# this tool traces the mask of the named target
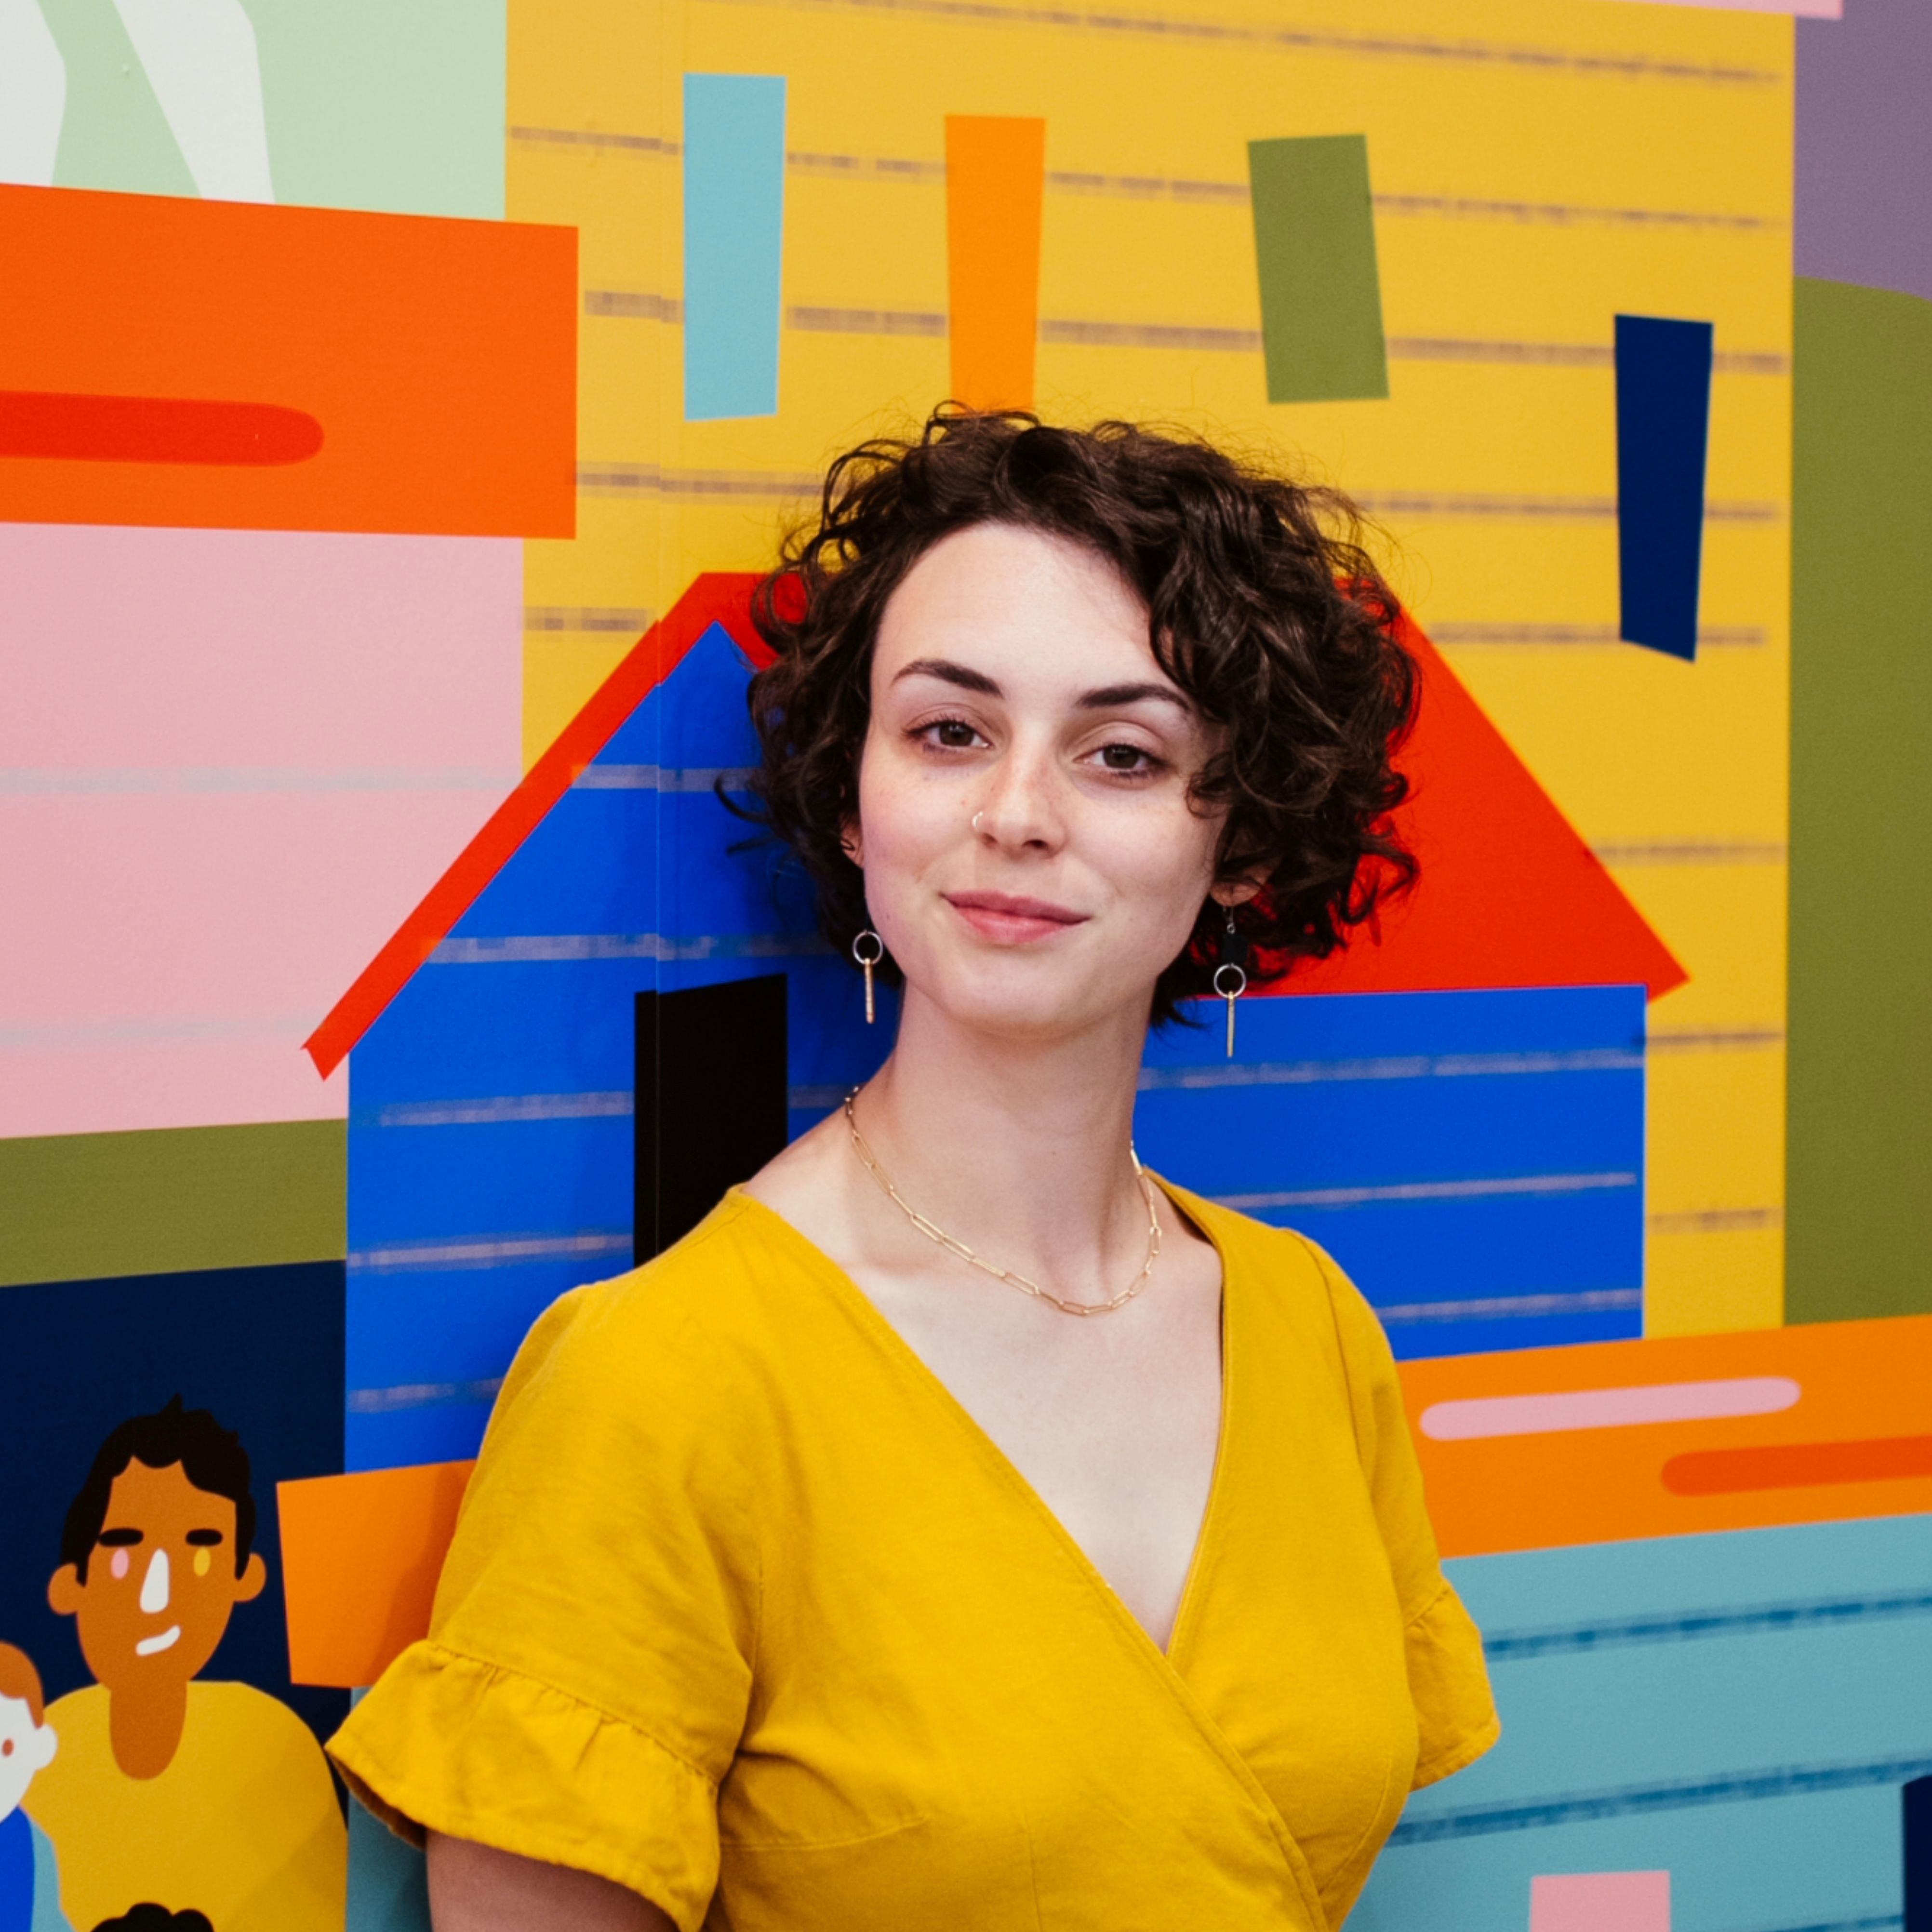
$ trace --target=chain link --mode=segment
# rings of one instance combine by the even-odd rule
[[[1135,1298],[1146,1286],[1161,1250],[1161,1232],[1158,1216],[1156,1192],[1130,1147],[1130,1152],[1137,1183],[1142,1190],[1149,1214],[1148,1249],[1144,1264],[1135,1280],[1111,1299],[1098,1304],[1066,1300],[1016,1272],[996,1266],[917,1212],[903,1198],[863,1138],[855,1118],[856,1089],[844,1101],[844,1111],[855,1154],[883,1191],[919,1232],[969,1264],[1034,1298],[1045,1301],[1064,1313],[1083,1318],[1112,1312]]]

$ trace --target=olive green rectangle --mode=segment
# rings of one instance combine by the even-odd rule
[[[1796,284],[1792,530],[1792,710],[1786,1318],[1808,1322],[1932,1312],[1932,304],[1912,296],[1802,278]]]
[[[0,1286],[339,1258],[346,1256],[346,1132],[341,1120],[212,1126],[0,1140]]]
[[[1268,400],[1272,403],[1387,398],[1389,392],[1366,136],[1344,136],[1257,140],[1248,146]]]

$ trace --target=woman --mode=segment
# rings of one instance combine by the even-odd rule
[[[833,467],[818,528],[794,542],[757,608],[777,662],[753,680],[764,815],[812,872],[830,938],[903,986],[896,1046],[878,1077],[644,1270],[566,1296],[538,1322],[505,1384],[439,1592],[434,1628],[367,1697],[332,1748],[355,1788],[399,1828],[426,1835],[438,1932],[530,1928],[1326,1928],[1345,1916],[1411,1789],[1466,1765],[1497,1735],[1477,1634],[1439,1571],[1390,1355],[1372,1312],[1321,1251],[1144,1174],[1130,1146],[1136,1081],[1149,1019],[1334,946],[1412,866],[1385,823],[1403,790],[1388,757],[1413,708],[1413,668],[1389,636],[1393,602],[1364,556],[1324,535],[1312,497],[1195,442],[1113,424],[1086,434],[942,412],[916,443],[869,445]]]

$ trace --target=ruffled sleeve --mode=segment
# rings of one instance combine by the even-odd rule
[[[358,1705],[328,1748],[352,1790],[393,1828],[419,1843],[428,1829],[602,1875],[647,1898],[689,1932],[702,1922],[718,1875],[716,1796],[745,1724],[756,1646],[760,1564],[749,1478],[733,1449],[722,1369],[700,1324],[660,1301],[648,1274],[566,1295],[534,1328],[506,1381],[439,1585],[429,1637],[406,1650]]]
[[[1418,1728],[1418,1754],[1411,1788],[1419,1789],[1464,1768],[1494,1744],[1502,1730],[1489,1683],[1480,1634],[1442,1570],[1393,1356],[1382,1328],[1367,1303],[1328,1256],[1310,1243],[1327,1282],[1348,1379],[1358,1448],[1403,1613],[1408,1677]]]

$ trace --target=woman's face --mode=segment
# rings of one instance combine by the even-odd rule
[[[1145,606],[1108,563],[1083,548],[1030,531],[992,524],[953,533],[922,556],[885,607],[872,668],[870,728],[863,753],[852,854],[863,867],[872,920],[911,988],[963,1024],[1018,1035],[1071,1033],[1123,1016],[1144,1024],[1154,981],[1185,946],[1210,883],[1222,817],[1190,806],[1189,787],[1213,746],[1208,730],[1153,656]]]

